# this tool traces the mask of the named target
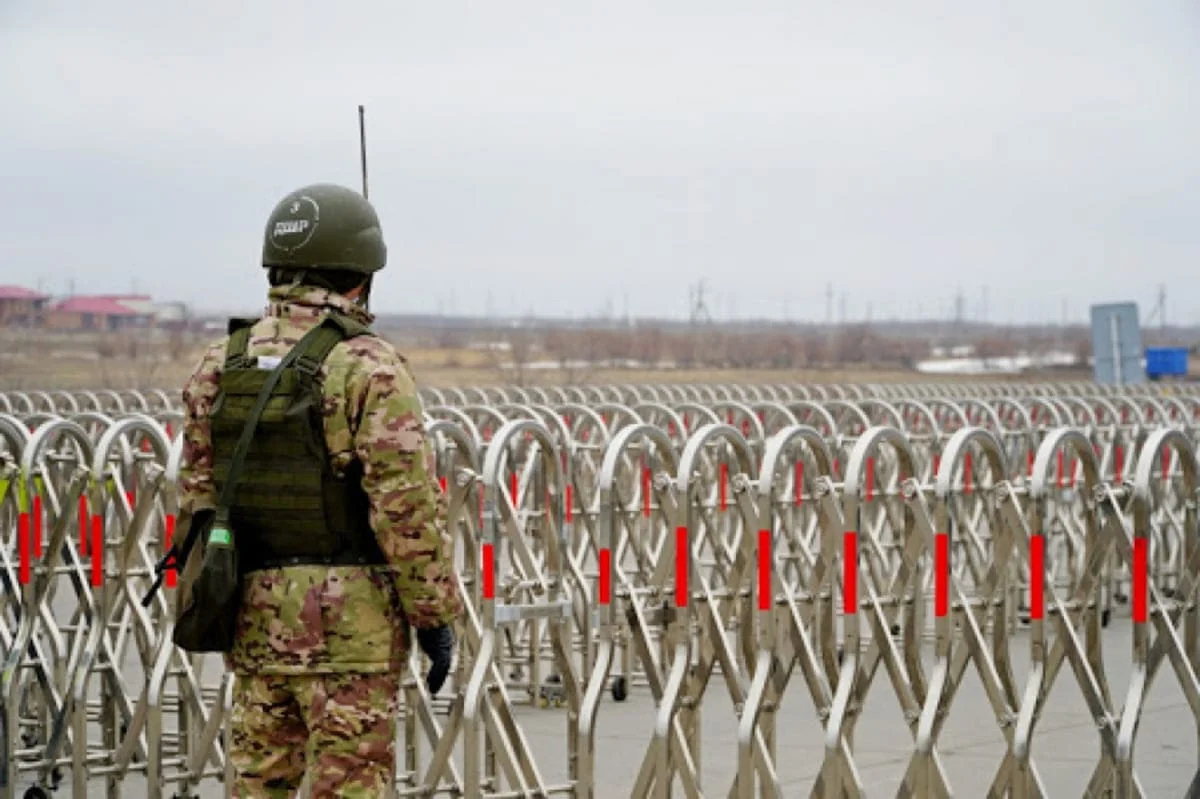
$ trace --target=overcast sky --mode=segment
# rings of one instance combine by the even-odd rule
[[[1082,322],[1090,302],[1135,299],[1148,315],[1160,282],[1167,284],[1170,321],[1200,323],[1200,5],[1194,0],[806,1],[385,2],[204,2],[0,0],[0,280],[61,293],[140,291],[214,310],[258,309],[267,286],[258,261],[265,218],[281,195],[314,181],[360,186],[356,105],[366,104],[371,198],[381,214],[391,262],[374,289],[375,311],[486,311],[556,314],[599,312],[686,315],[689,281],[707,280],[713,314],[824,320],[829,282],[851,319],[948,315],[960,287],[970,316],[978,316],[986,286],[990,321],[1059,320],[1063,309]]]

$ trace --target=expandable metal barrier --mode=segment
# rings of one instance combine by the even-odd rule
[[[634,796],[782,797],[776,715],[788,690],[807,694],[826,743],[812,797],[864,796],[853,736],[864,705],[888,685],[903,709],[912,748],[899,795],[948,797],[952,791],[938,752],[940,735],[968,669],[978,676],[1007,749],[999,754],[988,796],[1045,797],[1033,753],[1049,691],[1069,673],[1086,699],[1101,747],[1087,795],[1144,796],[1133,764],[1145,696],[1156,677],[1173,673],[1200,728],[1196,517],[1200,392],[1187,386],[1112,388],[1087,385],[928,385],[882,386],[600,386],[423,390],[428,432],[435,448],[466,604],[452,679],[437,700],[426,692],[417,648],[406,680],[397,790],[401,796],[595,797],[607,764],[595,738],[602,705],[647,688],[657,710],[634,781]],[[224,732],[233,687],[218,658],[190,656],[171,645],[173,572],[146,608],[140,601],[175,533],[181,413],[172,392],[0,392],[0,799],[45,796],[69,775],[70,795],[83,798],[98,779],[115,798],[126,775],[144,773],[150,797],[186,795],[205,779],[229,779]],[[519,704],[564,711],[565,779],[552,785],[518,720]],[[1101,658],[1100,631],[1126,602],[1131,610],[1133,677],[1118,703]],[[705,747],[700,722],[705,696],[720,690],[733,702],[737,749]],[[737,759],[731,785],[701,785],[702,756]],[[1012,643],[1027,624],[1032,667],[1022,685],[1013,677]]]

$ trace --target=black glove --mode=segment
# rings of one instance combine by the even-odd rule
[[[427,686],[432,695],[436,695],[445,682],[450,670],[452,654],[454,643],[454,635],[450,626],[442,626],[434,629],[418,629],[416,633],[418,643],[421,649],[431,660],[431,668],[426,678]]]

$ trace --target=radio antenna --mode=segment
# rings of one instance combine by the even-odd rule
[[[358,108],[360,136],[360,151],[362,182],[362,193],[364,198],[368,198],[367,161],[366,147],[365,124],[365,111],[364,106],[360,104]]]

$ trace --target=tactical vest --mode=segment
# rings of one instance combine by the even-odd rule
[[[365,565],[386,563],[369,523],[369,501],[361,486],[362,467],[357,458],[341,477],[332,470],[323,427],[324,390],[318,372],[332,348],[343,340],[370,333],[368,328],[346,317],[331,314],[320,321],[321,328],[289,367],[285,367],[260,416],[235,489],[229,517],[243,574],[258,569],[297,565]],[[219,392],[209,416],[214,454],[214,478],[218,493],[226,482],[235,445],[273,366],[261,367],[246,352],[253,320],[232,320]]]

